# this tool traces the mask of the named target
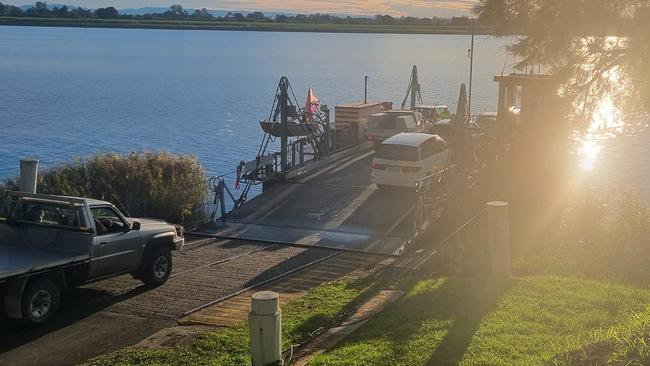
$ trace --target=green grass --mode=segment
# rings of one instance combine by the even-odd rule
[[[335,365],[531,365],[558,363],[556,356],[602,340],[611,340],[613,334],[619,334],[621,339],[634,339],[623,335],[631,334],[626,330],[649,318],[650,292],[632,287],[588,280],[553,277],[526,277],[512,280],[509,284],[495,285],[481,279],[467,278],[432,279],[417,282],[403,298],[361,328],[342,344],[331,351],[316,358],[310,365],[316,366]],[[620,353],[641,348],[638,340],[634,345],[618,347]]]
[[[129,349],[116,352],[90,360],[87,364],[93,366],[116,365],[124,366],[131,365],[205,365],[238,366],[250,364],[249,351],[249,338],[247,324],[243,323],[239,325],[220,332],[209,334],[188,346],[159,350],[145,350]],[[307,340],[314,331],[322,327],[328,327],[337,322],[340,316],[365,298],[370,290],[370,281],[364,280],[351,280],[347,279],[326,284],[310,291],[303,297],[291,302],[283,307],[283,345],[286,350],[293,344],[298,344]]]
[[[0,25],[58,26],[81,27],[149,28],[174,29],[234,30],[251,31],[315,32],[367,33],[444,34],[471,34],[469,26],[435,25],[393,25],[371,24],[350,24],[303,22],[278,23],[274,22],[244,22],[205,20],[142,19],[98,19],[50,18],[28,17],[0,17]],[[476,27],[476,34],[490,34],[490,29],[485,27]]]

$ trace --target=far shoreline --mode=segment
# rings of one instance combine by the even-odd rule
[[[0,26],[30,26],[53,27],[96,28],[149,29],[178,30],[244,31],[271,32],[300,32],[323,33],[357,33],[380,34],[410,34],[469,35],[473,32],[471,26],[434,26],[400,25],[354,24],[350,24],[299,22],[282,23],[268,22],[224,22],[208,21],[163,19],[159,20],[147,19],[95,19],[45,18],[17,17],[0,17]],[[474,27],[474,35],[493,35],[489,27]]]

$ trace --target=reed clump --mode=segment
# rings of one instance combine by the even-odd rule
[[[119,208],[134,217],[151,217],[179,223],[186,223],[201,220],[207,196],[206,175],[203,167],[195,156],[183,155],[176,155],[166,152],[133,152],[126,155],[111,153],[101,153],[88,158],[79,159],[39,172],[38,193],[89,197],[112,202]],[[9,180],[4,183],[5,189],[16,189],[15,180]]]

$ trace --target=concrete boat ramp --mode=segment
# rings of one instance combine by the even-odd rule
[[[387,255],[400,255],[411,240],[413,229],[413,218],[416,199],[415,193],[406,191],[380,190],[371,182],[371,166],[374,153],[371,147],[367,146],[329,157],[326,161],[311,163],[311,170],[289,178],[286,182],[274,186],[227,215],[225,219],[206,224],[199,228],[195,233],[225,239],[240,239],[287,245],[310,246]]]

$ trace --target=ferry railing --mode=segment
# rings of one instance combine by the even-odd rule
[[[207,182],[209,193],[212,199],[210,203],[212,208],[209,212],[209,221],[213,222],[219,219],[223,221],[229,212],[246,203],[250,191],[255,187],[277,177],[282,172],[280,152],[273,152],[256,158],[250,161],[240,161],[236,170],[222,175],[211,177]],[[312,161],[320,159],[319,153],[313,147],[309,137],[303,137],[289,142],[287,152],[289,165],[288,170],[299,168]],[[328,129],[330,136],[319,142],[327,145],[325,151],[320,151],[329,154],[335,153],[356,146],[359,141],[350,141],[344,138],[347,129]],[[243,187],[238,198],[228,186],[226,179],[229,175],[233,177],[233,189],[237,190]]]
[[[445,188],[447,177],[455,172],[457,167],[456,165],[452,165],[447,168],[419,179],[416,183],[416,192],[417,200],[415,212],[415,222],[413,227],[412,238],[416,239],[423,235],[426,231],[432,218],[438,216],[437,207],[437,203],[448,197],[448,193]]]

